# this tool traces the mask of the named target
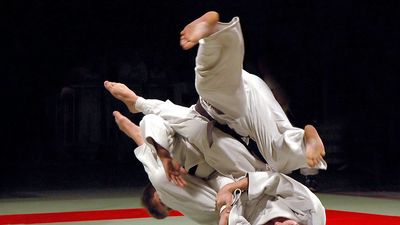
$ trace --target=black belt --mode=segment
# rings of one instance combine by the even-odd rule
[[[266,164],[267,164],[266,160],[265,159],[262,155],[257,146],[256,142],[250,138],[247,139],[249,139],[249,143],[244,142],[243,138],[244,137],[240,135],[226,124],[221,124],[214,120],[202,106],[200,102],[200,100],[198,100],[195,106],[195,110],[201,115],[205,117],[210,121],[207,126],[207,137],[209,144],[210,148],[213,142],[212,137],[212,131],[213,127],[217,127],[219,129],[223,132],[231,136],[235,139],[237,140],[244,145],[247,150],[254,156],[255,156],[260,160]]]

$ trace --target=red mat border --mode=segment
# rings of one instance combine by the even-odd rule
[[[42,223],[77,222],[103,220],[131,219],[134,218],[146,218],[151,217],[144,208],[134,208],[132,209],[122,209],[100,210],[81,211],[65,212],[36,213],[24,214],[0,215],[0,224],[35,224]],[[170,216],[183,216],[180,212],[174,210],[170,212]]]
[[[0,215],[0,224],[37,224],[44,223],[77,222],[89,221],[108,220],[128,219],[141,218],[146,218],[150,217],[146,210],[142,208],[133,208],[131,209],[121,209],[99,210],[64,212],[37,213],[4,215]],[[383,224],[388,225],[400,225],[400,216],[391,216],[362,213],[333,210],[326,210],[327,218],[327,225],[379,225]],[[183,216],[180,212],[172,210],[169,216]]]
[[[366,213],[354,212],[335,210],[326,210],[327,225],[400,225],[400,216],[393,216],[373,214]]]

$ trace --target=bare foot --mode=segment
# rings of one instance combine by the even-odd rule
[[[139,126],[138,126],[132,122],[126,117],[121,114],[120,112],[116,111],[113,112],[113,113],[115,120],[116,123],[121,131],[125,133],[128,137],[132,138],[138,146],[139,146],[145,143],[141,135],[141,131]]]
[[[323,156],[325,156],[325,151],[324,146],[320,137],[317,131],[314,126],[310,125],[306,125],[304,129],[305,133],[306,153],[307,160],[307,164],[311,167],[315,167],[321,161],[322,161]]]
[[[208,36],[216,31],[216,26],[215,26],[219,20],[219,15],[217,12],[211,11],[206,13],[197,19],[193,21],[189,24],[181,31],[180,44],[184,50],[187,50],[193,47],[198,44],[199,40],[203,38]]]
[[[125,85],[121,83],[117,83],[108,81],[105,81],[104,84],[105,88],[116,98],[124,103],[128,108],[130,112],[135,113],[139,112],[135,107],[136,100],[138,99],[138,96],[131,90]]]

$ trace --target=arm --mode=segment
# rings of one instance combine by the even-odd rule
[[[182,175],[186,175],[187,173],[186,169],[181,166],[177,161],[172,158],[168,150],[167,150],[160,145],[154,141],[154,145],[156,149],[158,157],[159,157],[163,165],[165,172],[166,175],[169,181],[181,187],[183,187],[187,184]]]
[[[171,153],[175,149],[174,141],[175,137],[174,132],[167,122],[160,117],[156,115],[151,114],[143,117],[141,123],[140,121],[140,126],[145,143],[153,149],[162,163],[168,180],[174,183],[179,186],[184,186],[185,183],[182,176],[186,174],[186,170],[180,165],[177,160],[172,158]],[[179,162],[183,163],[182,161]]]

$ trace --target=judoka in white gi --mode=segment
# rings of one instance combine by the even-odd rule
[[[233,202],[231,194],[239,189],[246,192],[241,192],[241,199],[235,202],[229,214],[222,208],[222,218],[229,216],[229,224],[275,224],[279,220],[288,225],[300,223],[305,225],[312,224],[318,225],[324,224],[325,216],[323,207],[317,197],[301,184],[286,176],[279,173],[270,171],[256,172],[250,172],[247,177],[234,182],[230,178],[224,177],[210,169],[209,174],[203,173],[205,179],[185,174],[186,185],[182,189],[167,180],[162,161],[157,155],[155,143],[164,141],[169,138],[163,133],[159,133],[158,124],[162,126],[163,121],[152,115],[144,117],[140,124],[140,128],[118,112],[114,112],[115,120],[121,130],[135,141],[138,146],[135,150],[135,155],[142,163],[148,176],[156,191],[152,197],[153,210],[157,210],[165,214],[167,209],[172,208],[179,211],[199,224],[217,224],[218,218],[215,208],[216,200],[218,208],[222,206]],[[184,160],[195,161],[199,158],[195,149],[182,138],[177,136],[168,141],[174,142],[172,151],[182,165],[188,165]],[[221,220],[219,224],[225,224],[225,220]],[[217,190],[222,190],[218,194],[216,199]],[[199,164],[205,163],[200,159]]]

